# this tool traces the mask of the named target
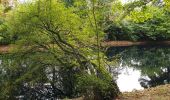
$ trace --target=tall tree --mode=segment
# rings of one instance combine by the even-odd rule
[[[7,80],[8,84],[3,86],[5,87],[0,89],[2,90],[10,84],[14,86],[1,93],[5,96],[12,98],[14,98],[18,95],[23,95],[28,98],[32,99],[41,98],[56,98],[71,97],[69,98],[85,95],[90,95],[94,94],[95,98],[100,97],[100,99],[111,99],[117,96],[118,92],[117,86],[110,75],[106,70],[105,66],[101,65],[99,68],[96,56],[96,48],[90,47],[94,45],[89,43],[92,37],[96,42],[96,35],[95,33],[96,29],[90,28],[88,25],[90,24],[89,20],[85,19],[81,19],[81,17],[76,11],[76,9],[68,7],[65,7],[64,3],[58,1],[52,0],[38,0],[38,1],[21,5],[16,8],[13,13],[14,15],[8,21],[9,27],[13,34],[18,36],[18,41],[15,42],[19,46],[18,55],[18,59],[14,60],[13,69],[11,69],[14,73],[15,78],[9,76],[9,80],[13,79],[14,82],[12,83]],[[50,88],[46,87],[45,83],[48,83]],[[93,32],[95,34],[87,34],[87,33]],[[22,87],[17,89],[16,90],[16,86]],[[94,18],[91,14],[89,18]],[[88,41],[86,44],[83,40]],[[13,92],[16,94],[9,94]],[[22,64],[18,64],[19,61]],[[38,90],[41,88],[43,90]],[[35,96],[38,95],[38,97]]]

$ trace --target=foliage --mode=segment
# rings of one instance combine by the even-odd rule
[[[14,39],[15,41],[15,37],[12,37],[10,30],[8,30],[8,28],[7,21],[6,21],[10,13],[11,7],[7,6],[6,8],[4,5],[0,4],[0,15],[1,13],[0,18],[0,44],[4,45],[5,44],[9,44],[13,42]]]
[[[114,98],[118,95],[119,91],[117,86],[107,69],[110,69],[106,65],[105,56],[99,43],[103,40],[103,36],[107,33],[109,40],[131,40],[135,41],[146,40],[169,40],[170,38],[169,0],[164,0],[164,3],[155,1],[157,0],[139,0],[125,4],[123,4],[118,0],[40,0],[36,0],[33,2],[24,2],[26,3],[16,5],[16,7],[12,8],[8,6],[2,6],[0,12],[3,16],[0,16],[0,33],[2,44],[9,44],[13,43],[18,46],[14,51],[15,53],[3,61],[2,62],[0,71],[0,75],[5,78],[0,80],[0,99],[16,99],[16,97],[25,96],[22,98],[33,99],[44,99],[69,98],[73,98],[81,96],[92,98],[97,100],[102,99],[107,99],[106,100]],[[144,72],[148,66],[149,62],[145,60],[151,59],[156,62],[160,59],[153,59],[153,55],[147,52],[141,60],[144,64],[143,70]],[[134,49],[132,49],[133,54],[129,53],[125,56],[130,56],[127,60],[127,64],[132,64],[130,58],[132,56],[136,56],[135,60],[139,60],[141,53],[137,52],[134,53]],[[162,51],[157,51],[158,56]],[[159,58],[162,60],[166,58]],[[148,59],[144,58],[148,56]]]
[[[100,98],[106,99],[104,100],[109,100],[113,98],[114,98],[115,93],[116,94],[119,94],[119,92],[118,88],[115,88],[116,83],[108,81],[111,80],[109,79],[110,80],[105,79],[103,79],[101,80],[96,77],[97,76],[91,75],[82,75],[84,76],[80,76],[79,79],[80,81],[78,83],[79,91],[85,91],[86,95],[87,95],[86,99],[92,99],[97,100],[95,99],[100,100],[102,99]],[[107,77],[109,76],[103,76],[103,78]],[[95,95],[95,97],[92,96]],[[93,91],[95,92],[92,92]],[[106,92],[107,91],[109,92]]]
[[[64,97],[72,98],[81,96],[85,95],[89,92],[92,92],[95,96],[99,95],[102,100],[107,98],[111,99],[117,96],[119,91],[117,86],[112,79],[112,78],[106,69],[104,63],[99,64],[98,61],[100,60],[101,52],[98,47],[96,43],[96,39],[97,35],[104,33],[98,28],[102,26],[98,20],[103,19],[103,15],[101,18],[99,11],[95,11],[95,9],[88,8],[88,5],[84,4],[79,6],[87,6],[84,11],[80,12],[80,8],[75,8],[70,5],[66,6],[64,2],[53,0],[36,0],[38,1],[21,4],[12,10],[13,15],[9,16],[7,24],[12,36],[17,36],[15,43],[18,47],[14,51],[17,53],[13,55],[15,59],[11,59],[7,60],[12,63],[5,70],[10,70],[4,74],[8,77],[3,83],[0,89],[2,91],[0,97],[0,98],[5,99],[14,99],[19,96],[23,96],[23,98],[36,99],[47,99],[66,98]],[[89,90],[89,88],[84,88],[85,84],[89,84],[89,87],[95,87]],[[88,14],[88,18],[84,17]],[[94,40],[90,42],[90,39],[94,39]],[[11,76],[7,76],[10,72]],[[100,95],[96,93],[99,91]],[[98,53],[100,55],[97,57]],[[94,90],[97,88],[97,91]],[[85,83],[84,81],[88,81]],[[93,83],[98,82],[95,84]]]
[[[170,24],[169,20],[170,20],[168,16],[169,16],[169,12],[167,9],[168,2],[164,2],[167,4],[163,5],[162,4],[155,2],[151,2],[147,3],[140,1],[137,3],[138,2],[133,2],[123,6],[124,5],[119,4],[119,5],[121,12],[125,13],[127,15],[121,18],[123,19],[119,20],[116,24],[114,20],[112,24],[109,27],[105,29],[106,31],[104,32],[110,35],[108,39],[111,40],[130,40],[134,41],[149,40],[168,40],[170,39],[169,34],[169,22]],[[126,9],[130,9],[128,15],[126,11],[126,10],[122,10],[122,8],[128,6],[128,8]],[[117,11],[119,11],[118,9]],[[118,18],[120,18],[119,16]]]

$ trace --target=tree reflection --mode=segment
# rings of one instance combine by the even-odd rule
[[[161,70],[161,73],[157,74],[156,72],[155,75],[153,75],[147,76],[151,79],[150,80],[143,78],[139,79],[141,86],[145,88],[152,87],[156,87],[154,86],[165,84],[170,83],[170,68],[169,67],[163,70]]]
[[[121,67],[129,66],[127,67],[133,67],[137,69],[141,70],[142,75],[147,76],[151,79],[150,80],[143,78],[139,79],[139,83],[140,82],[142,87],[146,88],[148,87],[152,87],[163,84],[168,83],[170,83],[170,66],[169,68],[170,62],[170,48],[166,46],[136,46],[134,47],[113,47],[108,49],[106,53],[106,54],[111,62],[114,58],[115,59],[119,62],[117,66],[119,65],[119,68],[121,64]]]

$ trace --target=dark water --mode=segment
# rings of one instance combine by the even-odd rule
[[[170,47],[166,46],[135,46],[133,47],[112,47],[107,50],[106,54],[108,58],[108,60],[112,63],[111,70],[110,70],[115,77],[115,79],[119,87],[122,92],[127,91],[140,90],[146,88],[154,87],[156,86],[170,83]],[[11,59],[11,55],[1,55],[0,58],[0,75],[1,75],[0,79],[0,83],[3,83],[4,77],[6,78],[7,77],[8,79],[8,74],[5,73],[11,73],[11,77],[12,79],[15,75],[18,76],[18,73],[13,73],[13,69],[12,72],[7,68],[13,68],[13,62],[12,58],[13,59],[18,60],[13,55]],[[18,66],[24,68],[21,70],[27,70],[25,66],[31,66],[35,64],[31,61],[33,60],[26,59],[20,62],[17,62]],[[41,89],[38,88],[38,90],[44,89],[40,87]]]
[[[116,72],[116,81],[121,91],[127,91],[138,90],[151,87],[154,87],[158,85],[161,85],[170,83],[170,47],[166,46],[136,46],[134,47],[112,47],[108,49],[106,54],[108,57],[110,62],[116,62],[116,64],[113,64],[112,72],[115,74]]]

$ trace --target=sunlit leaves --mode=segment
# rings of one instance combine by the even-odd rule
[[[119,21],[123,19],[122,18],[124,15],[124,9],[123,5],[120,1],[116,0],[112,3],[112,15],[110,19],[114,21],[116,23],[117,22],[121,22]]]
[[[168,0],[163,0],[165,3],[165,9],[168,11],[170,11],[170,1]]]
[[[156,16],[157,17],[161,17],[163,15],[163,11],[157,7],[151,6],[147,6],[144,8],[136,8],[134,11],[130,12],[130,16],[127,17],[129,18],[133,21],[139,23],[139,22],[143,22],[150,19],[154,18]]]

